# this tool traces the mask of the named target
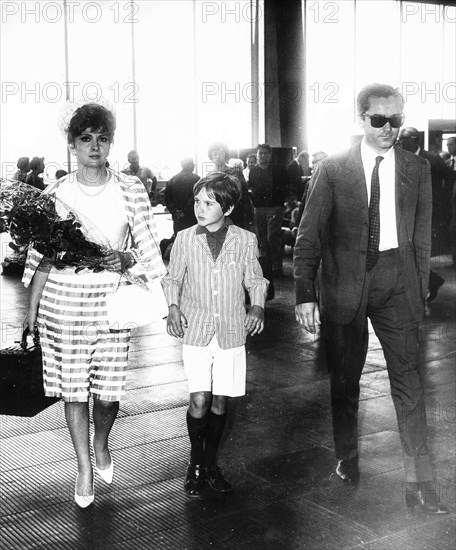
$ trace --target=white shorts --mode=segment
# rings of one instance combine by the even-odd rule
[[[183,345],[182,350],[184,366],[188,380],[190,393],[201,392],[210,392],[214,395],[236,397],[245,395],[246,389],[246,359],[245,346],[223,349],[219,347],[215,335],[207,346],[199,346]]]

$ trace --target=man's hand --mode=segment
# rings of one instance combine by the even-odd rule
[[[248,333],[252,335],[259,334],[263,331],[264,327],[264,310],[262,307],[254,305],[250,309],[245,318],[244,323]]]
[[[319,307],[317,302],[310,302],[308,303],[302,303],[295,306],[295,314],[297,322],[308,332],[314,335],[321,323]]]
[[[177,305],[173,304],[169,307],[169,311],[167,319],[167,331],[170,335],[181,339],[184,335],[184,329],[186,329],[188,325],[185,317],[180,310]]]

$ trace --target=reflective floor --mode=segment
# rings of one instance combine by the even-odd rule
[[[227,478],[235,485],[235,493],[220,497],[208,491],[200,502],[188,498],[182,489],[189,450],[185,419],[188,395],[179,342],[167,335],[163,324],[150,325],[135,334],[131,348],[127,395],[123,402],[109,442],[115,459],[114,483],[109,487],[96,477],[94,505],[82,511],[73,502],[76,462],[60,401],[33,417],[0,416],[1,519],[1,550],[14,549],[171,549],[284,550],[313,549],[455,549],[455,310],[456,282],[449,256],[434,259],[434,269],[446,279],[422,324],[421,368],[425,380],[430,443],[438,478],[439,498],[451,508],[448,516],[428,517],[409,513],[405,506],[401,449],[383,356],[376,337],[371,333],[368,357],[363,375],[360,411],[360,459],[361,479],[358,486],[345,485],[333,474],[336,463],[332,448],[328,380],[318,340],[305,335],[295,322],[291,258],[285,260],[285,276],[276,282],[276,298],[267,304],[265,333],[248,341],[248,395],[230,401],[228,425],[220,453],[220,464]],[[18,324],[25,314],[26,295],[17,276],[0,277],[2,348],[19,337]]]

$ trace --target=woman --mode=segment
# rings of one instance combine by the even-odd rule
[[[229,149],[224,143],[216,142],[211,145],[208,150],[208,157],[215,164],[213,172],[223,172],[230,176],[234,176],[239,181],[241,188],[241,198],[239,203],[230,215],[230,217],[234,224],[246,230],[254,231],[253,225],[254,221],[254,211],[253,204],[250,198],[248,187],[242,172],[242,168],[235,166],[231,167],[226,163],[229,158]]]
[[[131,330],[110,331],[106,307],[106,293],[112,291],[119,279],[119,273],[132,266],[138,257],[147,269],[149,279],[163,275],[166,271],[161,259],[153,217],[145,188],[137,178],[116,173],[106,167],[106,162],[114,136],[116,122],[113,114],[103,106],[94,103],[81,106],[73,114],[66,130],[69,149],[77,160],[77,170],[48,187],[45,192],[52,194],[71,209],[82,214],[93,226],[89,231],[89,238],[102,234],[109,241],[109,250],[102,262],[103,271],[97,273],[87,270],[75,274],[74,267],[57,270],[51,261],[32,250],[29,254],[23,280],[25,286],[32,285],[26,324],[30,327],[38,326],[42,344],[45,394],[49,396],[60,397],[65,401],[65,415],[76,454],[78,467],[74,497],[77,504],[84,509],[94,501],[94,479],[90,457],[89,434],[89,396],[93,397],[93,414],[94,432],[92,441],[96,470],[106,483],[112,482],[114,464],[108,445],[108,438],[119,408],[119,399],[125,393],[127,356]]]

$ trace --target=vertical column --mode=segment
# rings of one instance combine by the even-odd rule
[[[264,4],[265,20],[265,125],[266,141],[271,145],[277,147],[297,147],[299,151],[307,147],[307,135],[305,125],[305,105],[306,99],[305,88],[305,53],[302,4],[301,0],[266,0]]]

